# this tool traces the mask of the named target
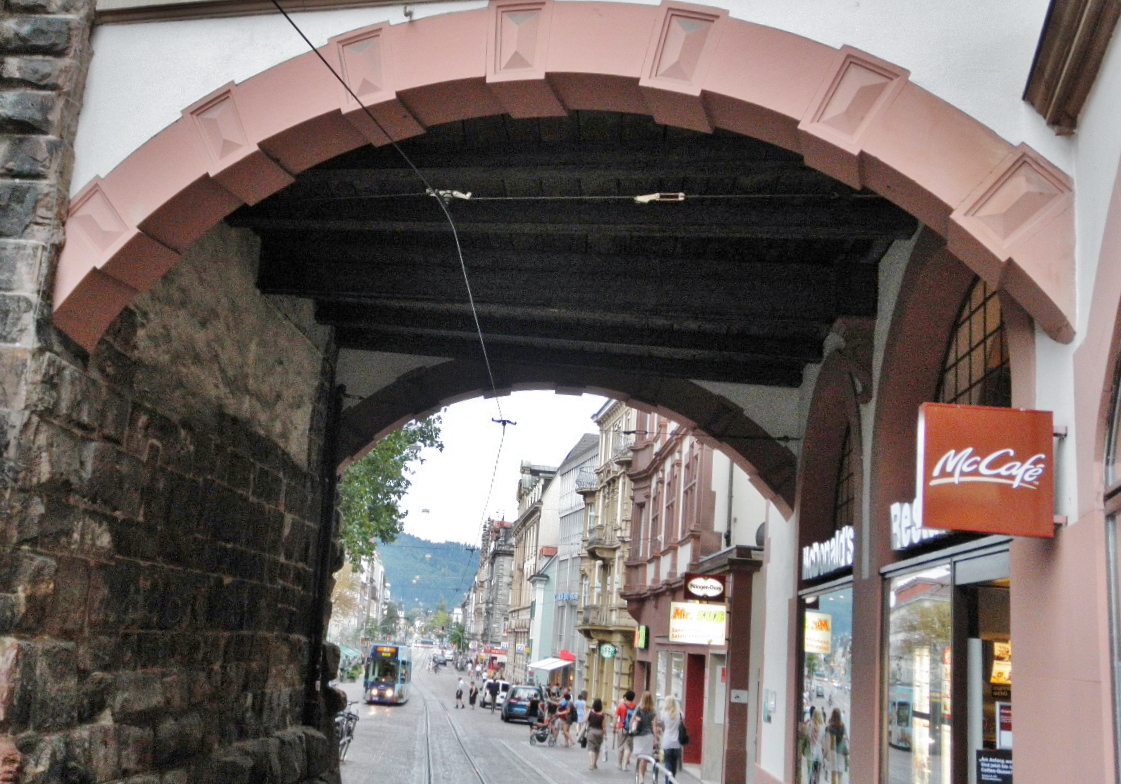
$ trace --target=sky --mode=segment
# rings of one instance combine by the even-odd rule
[[[558,466],[584,433],[599,433],[591,418],[607,399],[591,395],[559,395],[552,391],[517,392],[497,399],[503,418],[518,423],[507,426],[504,441],[501,426],[491,421],[499,417],[495,399],[476,399],[451,405],[441,413],[443,452],[432,449],[422,450],[423,464],[414,465],[415,473],[410,477],[412,485],[400,504],[405,513],[405,532],[433,541],[458,541],[478,546],[482,522],[489,517],[514,521],[517,516],[516,492],[522,460],[539,465]],[[500,441],[503,445],[496,472],[495,467]],[[493,474],[494,481],[489,503],[487,497]]]

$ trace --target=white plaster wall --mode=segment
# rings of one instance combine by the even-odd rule
[[[794,597],[797,541],[793,522],[785,521],[775,516],[767,527],[764,606],[765,610],[762,673],[762,688],[777,692],[776,709],[769,723],[760,721],[758,763],[768,773],[779,780],[786,780],[785,773],[786,758],[785,735],[788,724],[792,719],[787,711],[792,708],[787,701],[791,601]]]
[[[730,458],[719,452],[714,452],[712,460],[712,474],[711,489],[714,494],[714,529],[723,536],[729,521],[729,472],[731,476],[731,518],[733,522],[732,545],[756,546],[756,531],[763,522],[782,519],[764,497],[750,482],[749,475],[731,462]]]
[[[716,0],[708,4],[726,7],[734,17],[785,30],[834,46],[849,44],[910,70],[913,81],[968,113],[1012,143],[1027,142],[1063,169],[1071,172],[1073,141],[1055,136],[1032,109],[1020,100],[1048,4],[1047,0],[947,0],[937,3],[903,3],[891,0]],[[159,130],[177,119],[183,108],[231,80],[240,81],[305,51],[305,45],[280,16],[263,16],[99,26],[94,35],[95,54],[88,76],[85,103],[78,131],[73,185],[75,191],[96,175],[103,175]],[[402,6],[293,14],[317,47],[336,34],[380,21],[403,22]],[[415,18],[482,7],[482,0],[414,5]]]
[[[348,395],[344,408],[356,404],[359,398],[365,398],[388,386],[409,372],[422,368],[430,367],[450,361],[449,359],[391,353],[342,349],[337,360],[337,382],[346,386]]]

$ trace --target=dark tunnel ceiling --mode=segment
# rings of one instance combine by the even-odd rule
[[[494,362],[545,363],[627,370],[668,377],[787,386],[799,385],[804,365],[821,359],[822,341],[837,317],[876,315],[878,263],[892,241],[912,236],[917,221],[878,195],[856,191],[804,165],[799,155],[730,132],[707,135],[658,125],[646,116],[576,111],[567,117],[523,120],[500,116],[451,123],[400,144],[434,187],[511,200],[451,201],[489,354]],[[263,240],[258,286],[263,292],[312,298],[319,321],[335,326],[341,347],[469,359],[481,356],[455,248],[444,214],[393,148],[363,147],[298,175],[295,185],[228,218],[230,224],[252,228]],[[686,192],[682,203],[635,204],[636,194]]]

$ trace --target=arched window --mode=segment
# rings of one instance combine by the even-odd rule
[[[947,403],[1009,407],[1011,403],[1011,378],[1008,345],[998,293],[979,277],[970,288],[963,301],[947,348],[936,398],[937,402]]]
[[[846,426],[841,449],[841,458],[839,462],[835,492],[833,524],[834,531],[839,531],[845,527],[854,525],[854,517],[856,494],[854,444],[850,425]]]

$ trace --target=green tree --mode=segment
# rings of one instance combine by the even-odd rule
[[[452,626],[448,636],[448,641],[457,651],[466,651],[468,647],[468,640],[464,624],[457,623]]]
[[[420,453],[426,447],[442,451],[439,415],[420,421],[412,421],[380,440],[367,455],[347,468],[339,484],[339,505],[342,522],[341,540],[351,563],[360,570],[362,559],[373,555],[379,542],[390,543],[402,532],[405,518],[398,504],[412,483],[408,477],[413,471],[413,464],[423,462]]]
[[[380,627],[381,636],[387,640],[391,640],[396,636],[398,623],[400,616],[397,608],[395,604],[391,603],[387,605]]]

